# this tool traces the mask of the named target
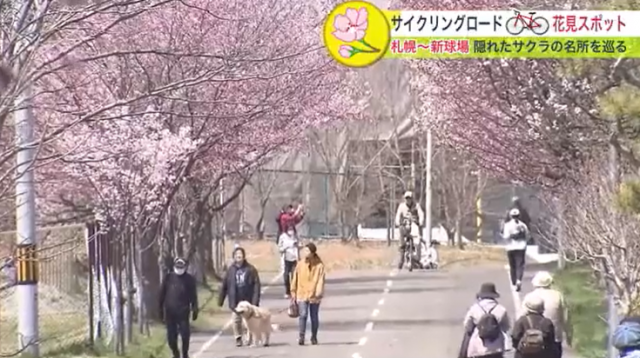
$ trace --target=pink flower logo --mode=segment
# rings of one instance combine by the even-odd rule
[[[344,14],[337,14],[334,19],[333,24],[335,31],[331,33],[335,38],[345,43],[349,43],[358,42],[366,48],[357,47],[346,45],[340,45],[338,52],[341,57],[346,58],[350,58],[359,53],[376,53],[381,51],[365,41],[366,32],[368,25],[368,11],[364,6],[359,9],[351,8],[347,8]]]
[[[339,49],[339,53],[341,57],[345,58],[349,58],[353,55],[353,51],[354,51],[353,47],[346,45],[341,45]]]
[[[365,37],[368,24],[367,22],[368,14],[366,8],[362,7],[358,10],[351,8],[347,8],[345,15],[340,14],[336,15],[333,23],[335,30],[332,34],[339,40],[349,43],[357,40],[361,40]]]

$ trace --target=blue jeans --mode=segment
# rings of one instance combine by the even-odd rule
[[[300,338],[304,338],[306,333],[307,319],[310,318],[311,324],[311,337],[316,338],[318,333],[319,325],[319,303],[312,303],[305,301],[298,301],[299,315],[299,334]]]

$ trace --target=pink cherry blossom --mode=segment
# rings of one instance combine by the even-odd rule
[[[339,40],[347,43],[363,39],[365,37],[368,24],[367,20],[368,14],[366,8],[362,7],[357,10],[353,8],[347,8],[345,15],[339,14],[335,16],[334,25],[335,30],[332,34]]]
[[[594,121],[588,109],[597,109],[597,96],[593,95],[593,83],[584,78],[573,78],[566,74],[572,72],[562,66],[573,66],[567,61],[522,59],[415,61],[410,63],[412,70],[411,87],[421,105],[415,113],[416,122],[435,129],[439,138],[472,157],[481,166],[500,178],[551,187],[572,181],[572,176],[582,171],[580,167],[583,159],[603,139],[594,133],[607,133],[599,121]],[[421,11],[468,10],[496,10],[509,7],[507,0],[481,0],[463,3],[451,0],[396,0],[393,8]]]
[[[352,55],[353,48],[351,46],[345,45],[341,45],[339,49],[339,53],[341,57],[346,58],[350,58]]]
[[[43,72],[52,73],[40,77],[35,98],[37,117],[43,129],[67,128],[49,140],[47,151],[63,160],[49,162],[40,168],[39,201],[51,214],[80,204],[119,220],[157,220],[187,178],[215,185],[220,178],[237,173],[245,177],[280,151],[298,145],[307,129],[331,124],[336,121],[359,118],[364,104],[359,88],[348,77],[350,71],[336,64],[328,66],[324,51],[291,50],[317,45],[317,7],[311,3],[292,5],[287,0],[278,0],[283,6],[243,0],[174,0],[151,8],[126,22],[109,12],[99,13],[81,26],[68,29],[63,39],[45,43],[36,55]],[[255,20],[245,22],[239,31],[235,18],[240,12]],[[288,17],[281,23],[282,8],[287,8]]]

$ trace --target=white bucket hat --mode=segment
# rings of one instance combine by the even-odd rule
[[[532,282],[533,286],[539,288],[546,288],[550,286],[553,282],[553,278],[551,274],[549,272],[545,271],[540,271],[536,273],[537,274],[533,277]]]
[[[413,198],[413,193],[410,191],[406,191],[404,194],[404,198]]]

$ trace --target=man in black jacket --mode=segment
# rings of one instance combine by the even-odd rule
[[[169,273],[163,280],[160,293],[160,316],[166,326],[168,344],[172,352],[174,358],[180,358],[180,352],[178,348],[178,335],[180,335],[182,342],[182,358],[189,358],[189,352],[190,334],[189,315],[195,321],[198,315],[198,303],[196,281],[194,277],[186,272],[186,261],[180,257],[174,260],[174,272]]]
[[[235,309],[239,302],[243,301],[247,301],[256,306],[260,305],[261,285],[259,275],[255,267],[247,262],[245,250],[241,247],[237,247],[233,252],[234,264],[230,266],[222,283],[218,304],[220,307],[224,304],[225,298],[228,298],[228,305],[232,312],[233,326],[234,335],[236,342],[236,346],[240,347],[243,343],[242,338],[243,334],[242,319],[241,315],[236,313]]]

